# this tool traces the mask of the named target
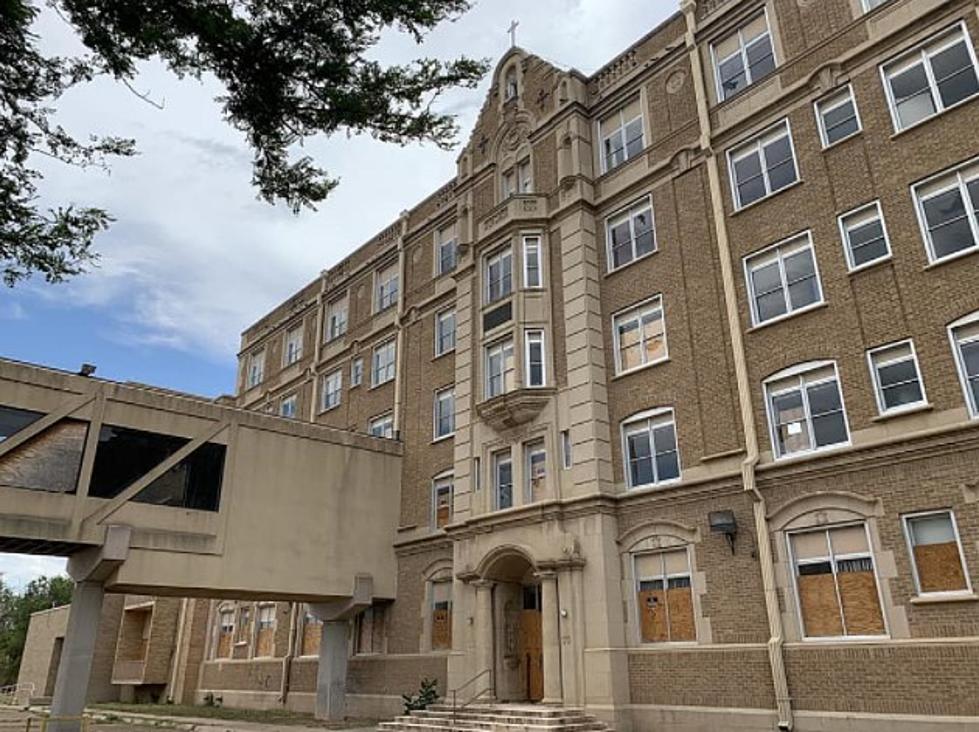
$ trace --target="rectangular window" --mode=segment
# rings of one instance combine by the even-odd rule
[[[533,183],[532,170],[530,158],[525,158],[518,163],[516,170],[518,191],[522,194],[529,194],[533,192]]]
[[[874,9],[885,4],[891,0],[862,0],[864,12],[869,12]]]
[[[481,475],[481,459],[478,457],[474,457],[472,463],[472,476],[474,491],[479,492],[482,486]]]
[[[361,386],[363,380],[363,369],[364,363],[362,358],[357,358],[352,361],[351,366],[351,387]]]
[[[662,299],[659,295],[634,308],[613,317],[613,331],[616,373],[620,374],[665,360],[668,357]]]
[[[235,614],[233,610],[224,610],[219,613],[219,619],[218,642],[215,657],[220,658],[230,658],[232,654],[232,644],[234,636],[235,624]]]
[[[913,187],[918,214],[925,240],[929,261],[934,263],[979,250],[979,162],[974,161],[955,170],[940,175]]]
[[[265,349],[252,353],[248,358],[246,381],[246,388],[252,388],[260,384],[264,379],[265,355]]]
[[[433,527],[439,529],[443,528],[451,522],[453,511],[453,503],[454,481],[453,476],[450,474],[436,478],[433,482]]]
[[[455,310],[450,310],[435,314],[435,356],[438,357],[455,350]]]
[[[272,657],[274,653],[275,610],[277,608],[273,605],[261,605],[258,610],[258,630],[256,638],[256,645],[255,656],[263,658]]]
[[[751,300],[753,324],[758,325],[785,317],[790,314],[808,309],[824,302],[810,233],[806,232],[800,236],[766,249],[745,259],[745,266]]]
[[[883,414],[890,414],[917,407],[927,402],[914,346],[911,339],[872,350],[867,353],[876,393],[879,412]]]
[[[608,172],[640,154],[645,149],[643,118],[640,98],[636,98],[626,106],[602,119],[599,124],[599,133],[602,144],[602,172]]]
[[[543,440],[539,440],[525,446],[525,503],[529,504],[541,498],[544,494],[547,468],[546,451]]]
[[[435,393],[434,406],[434,438],[437,440],[447,437],[453,434],[455,430],[454,389],[450,388]]]
[[[651,198],[647,198],[628,209],[608,219],[606,225],[607,254],[610,271],[618,269],[656,251],[657,245],[653,212]]]
[[[526,362],[526,386],[534,388],[546,386],[546,365],[544,335],[543,330],[532,330],[525,333]]]
[[[849,443],[849,431],[835,363],[830,362],[806,367],[803,371],[769,381],[766,385],[766,391],[774,450],[777,458],[820,450]]]
[[[493,483],[495,508],[499,510],[506,509],[513,507],[513,475],[511,454],[509,450],[493,455]]]
[[[437,245],[437,271],[438,275],[444,275],[454,270],[457,265],[457,242],[455,234],[455,224],[438,230],[436,235]]]
[[[280,416],[293,419],[297,417],[298,411],[298,395],[294,394],[282,399],[280,403],[279,412]]]
[[[486,399],[492,398],[513,390],[515,383],[514,346],[512,338],[491,345],[486,348],[485,360],[486,376]]]
[[[452,581],[432,582],[432,613],[431,636],[431,650],[436,651],[450,650],[452,646]]]
[[[822,141],[823,148],[827,148],[861,132],[862,126],[852,87],[848,85],[843,89],[816,103],[816,115]]]
[[[954,326],[950,329],[950,333],[961,378],[969,412],[974,417],[979,417],[979,317],[970,319],[961,325]]]
[[[510,295],[512,291],[512,251],[507,248],[487,258],[484,264],[485,292],[485,300],[487,304],[500,300]]]
[[[517,190],[516,172],[514,168],[504,171],[501,177],[501,200],[508,200]]]
[[[865,525],[855,525],[790,534],[789,541],[793,561],[797,595],[804,636],[808,638],[882,636],[886,631],[880,601],[874,562]]]
[[[624,464],[629,488],[641,488],[669,482],[680,478],[680,464],[674,414],[672,410],[658,410],[648,414],[638,415],[622,424],[623,438]]]
[[[375,387],[388,382],[395,378],[396,365],[396,341],[393,339],[375,347],[372,354],[372,363],[371,386]]]
[[[248,644],[251,632],[251,611],[250,607],[241,607],[239,610],[239,618],[236,633],[236,643],[241,644]]]
[[[537,236],[529,236],[523,238],[523,249],[524,283],[525,288],[533,289],[543,287],[543,282],[541,252],[541,238]]]
[[[389,439],[394,439],[394,426],[393,415],[387,414],[371,419],[368,425],[368,432],[371,436]]]
[[[386,614],[384,606],[373,605],[357,616],[354,621],[354,655],[376,655],[384,652],[385,629]]]
[[[761,13],[722,41],[712,46],[719,101],[724,101],[771,74],[777,66],[766,12]]]
[[[321,641],[323,622],[309,611],[305,611],[303,619],[303,628],[301,644],[301,655],[306,657],[318,655]]]
[[[375,312],[381,312],[393,306],[397,303],[398,296],[399,280],[398,265],[396,263],[376,273],[375,296]]]
[[[284,355],[284,366],[289,366],[296,363],[302,359],[303,353],[303,337],[304,333],[302,324],[286,333],[283,355]]]
[[[900,131],[920,123],[979,94],[979,78],[974,50],[964,24],[959,24],[949,31],[913,49],[899,58],[881,67],[895,130]]]
[[[321,411],[327,411],[337,407],[341,404],[342,390],[342,371],[338,370],[323,376],[322,387]]]
[[[561,440],[562,464],[564,470],[570,470],[573,464],[573,448],[569,430],[564,430],[560,432]]]
[[[946,593],[972,593],[954,514],[948,511],[941,511],[902,517],[910,550],[916,588],[919,595]]]
[[[640,632],[641,641],[645,643],[688,642],[696,640],[691,575],[687,548],[666,552],[636,555],[634,559]]]
[[[849,269],[852,272],[890,258],[891,252],[888,235],[879,200],[839,216],[839,224],[845,253]]]
[[[343,336],[347,332],[348,312],[348,302],[346,297],[330,302],[327,306],[326,337],[327,342],[332,341]]]
[[[735,209],[740,209],[769,196],[797,182],[799,178],[790,126],[787,120],[780,123],[762,135],[728,152],[732,183]]]

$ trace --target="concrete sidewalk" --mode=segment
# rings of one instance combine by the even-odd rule
[[[321,732],[325,730],[341,730],[345,732],[375,732],[377,728],[373,726],[365,727],[331,727],[314,724],[272,724],[239,720],[146,714],[99,709],[86,711],[86,715],[93,719],[96,727],[100,729],[105,725],[116,727],[121,724],[142,729],[167,729],[188,732]]]

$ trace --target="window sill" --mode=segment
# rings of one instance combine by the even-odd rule
[[[852,268],[848,268],[848,274],[853,275],[874,269],[881,266],[892,262],[894,257],[890,253],[885,256]]]
[[[929,271],[940,267],[944,265],[961,259],[973,255],[979,254],[979,246],[973,246],[942,258],[931,262],[925,266],[924,270]]]
[[[823,145],[822,150],[824,153],[840,146],[844,143],[852,140],[861,136],[863,132],[862,128],[847,136],[831,143]]]
[[[392,378],[379,383],[373,384],[369,387],[370,391],[381,387],[393,382],[396,379]]]
[[[607,269],[603,276],[610,277],[626,270],[635,265],[652,257],[660,251],[658,245],[658,239],[654,244],[654,249],[651,251],[633,259],[629,262],[618,267]],[[610,254],[606,245],[606,256],[608,259],[606,266],[611,261]]]
[[[736,208],[730,215],[732,217],[737,216],[752,209],[757,206],[776,197],[801,185],[804,183],[804,179],[800,178],[793,183],[752,202],[740,208]],[[798,165],[798,161],[795,163]]]
[[[455,435],[455,432],[450,433],[439,437],[435,437],[431,442],[432,445],[443,442],[447,440],[453,439]]]
[[[649,493],[675,486],[682,483],[682,472],[680,477],[678,478],[651,484],[646,484],[638,486],[634,486],[626,485],[626,494],[636,494]]]
[[[671,360],[669,356],[666,356],[655,361],[624,371],[615,373],[615,375],[611,377],[611,381],[614,381],[622,379],[663,364],[669,363]]]
[[[334,411],[342,405],[338,403],[338,404],[325,408],[321,408],[318,412],[319,415],[321,415]]]
[[[829,302],[825,300],[822,301],[768,320],[753,326],[747,330],[747,333],[753,333],[804,314],[829,307]]]
[[[445,351],[441,353],[437,353],[433,356],[432,361],[433,362],[437,361],[445,357],[455,353],[456,348],[452,348]]]
[[[773,463],[781,465],[787,464],[808,459],[852,447],[852,440],[848,441],[819,448],[782,455],[774,455]]]
[[[910,601],[912,605],[933,605],[950,603],[979,602],[979,595],[968,592],[950,592],[948,593],[936,593],[920,595],[912,597]]]
[[[884,422],[906,416],[915,415],[931,411],[935,408],[929,403],[922,403],[901,409],[897,409],[889,411],[875,417],[870,421],[878,423]]]

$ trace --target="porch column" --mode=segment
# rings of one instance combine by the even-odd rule
[[[543,703],[559,704],[563,702],[561,674],[561,659],[559,617],[559,603],[556,571],[542,571],[538,573],[541,583],[541,594],[542,631],[544,695]]]
[[[342,721],[346,715],[345,700],[348,653],[348,636],[349,620],[333,620],[323,622],[317,674],[317,687],[315,705],[315,714],[317,718],[332,721]]]
[[[74,584],[67,628],[59,666],[51,709],[52,721],[48,728],[53,732],[74,732],[81,729],[81,716],[85,707],[93,657],[100,623],[104,597],[104,583],[96,581],[84,581]],[[57,718],[73,718],[65,721],[57,721]]]
[[[493,609],[492,592],[494,583],[486,580],[477,580],[472,583],[476,593],[475,620],[475,646],[476,668],[473,674],[479,674],[489,669],[493,688],[492,698],[496,697],[496,678],[493,623]]]

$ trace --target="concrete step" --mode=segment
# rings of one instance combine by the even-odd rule
[[[463,724],[485,730],[491,730],[497,726],[512,726],[536,732],[546,732],[550,730],[564,730],[570,732],[586,732],[605,729],[605,725],[599,721],[585,717],[551,718],[544,720],[537,718],[504,716],[494,717],[479,715],[460,714],[453,718],[451,713],[434,715],[416,714],[396,720],[405,723],[423,723],[443,729],[449,729]]]
[[[613,732],[606,724],[579,708],[522,704],[504,704],[483,702],[475,703],[453,710],[452,705],[443,702],[378,725],[381,732]]]

